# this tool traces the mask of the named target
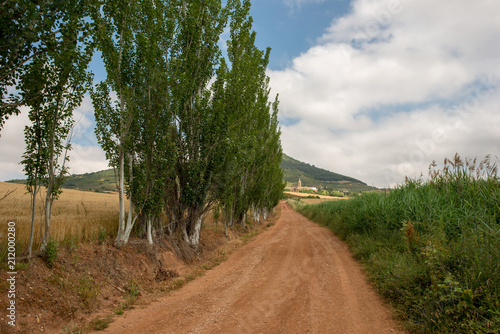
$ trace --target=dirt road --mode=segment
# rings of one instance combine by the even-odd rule
[[[128,311],[114,322],[103,332],[124,334],[133,333],[273,333],[403,333],[391,318],[391,314],[368,284],[359,267],[352,258],[345,244],[341,243],[330,231],[313,223],[294,211],[286,203],[281,203],[282,215],[275,225],[238,250],[225,262],[201,277],[144,308]]]

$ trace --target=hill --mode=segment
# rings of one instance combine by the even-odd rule
[[[115,173],[113,169],[107,169],[102,171],[82,174],[76,174],[68,176],[62,187],[69,189],[74,189],[101,192],[105,192],[116,191]],[[11,180],[6,182],[25,184],[27,180]]]
[[[376,188],[369,186],[365,183],[359,180],[323,169],[307,163],[305,163],[283,154],[283,159],[281,165],[284,171],[284,179],[289,187],[296,187],[300,177],[303,186],[329,188],[342,191],[354,192],[376,190]]]
[[[283,154],[283,159],[281,165],[284,171],[284,179],[290,187],[297,186],[298,179],[300,178],[303,186],[314,187],[324,187],[342,191],[354,192],[375,190],[376,188],[368,186],[362,181],[326,170],[297,160]],[[115,172],[111,169],[101,171],[82,174],[77,174],[69,176],[65,182],[63,188],[84,190],[102,192],[116,191]],[[26,180],[12,180],[7,182],[24,184]]]

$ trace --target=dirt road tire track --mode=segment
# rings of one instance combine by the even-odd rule
[[[298,333],[402,333],[397,323],[392,320],[392,315],[367,282],[359,266],[353,259],[346,246],[328,230],[309,221],[282,202],[282,213],[275,225],[260,235],[253,241],[237,250],[227,261],[178,290],[145,307],[126,312],[124,316],[116,319],[103,333],[135,334],[140,333]]]

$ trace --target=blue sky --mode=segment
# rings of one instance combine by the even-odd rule
[[[326,28],[330,25],[334,18],[340,17],[349,11],[349,1],[345,0],[315,1],[294,1],[272,0],[254,0],[252,3],[251,14],[254,21],[254,29],[257,33],[257,39],[256,44],[261,48],[271,47],[272,50],[269,68],[273,70],[281,70],[290,65],[293,59],[303,53],[316,44],[318,38],[324,34]]]
[[[257,35],[257,45],[263,49],[268,46],[272,48],[268,72],[273,94],[280,94],[280,110],[279,114],[284,152],[297,159],[343,174],[360,179],[371,185],[384,187],[402,183],[405,176],[416,177],[427,172],[428,165],[434,160],[440,162],[458,152],[462,156],[483,158],[490,153],[494,161],[500,152],[500,2],[492,0],[442,0],[438,2],[429,0],[253,0],[251,13]],[[93,107],[87,96],[75,115],[77,121],[70,167],[73,174],[107,169],[107,164],[93,134]],[[0,138],[0,181],[22,177],[22,168],[18,163],[24,148],[22,132],[28,121],[24,113],[7,122]],[[98,79],[104,70],[97,60],[92,66]]]

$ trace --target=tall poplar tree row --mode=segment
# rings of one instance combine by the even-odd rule
[[[228,43],[228,50],[229,70],[223,62],[222,70],[227,82],[225,86],[223,109],[229,118],[231,142],[228,149],[226,175],[229,175],[222,190],[221,203],[225,216],[225,225],[231,227],[237,223],[244,225],[249,208],[253,207],[254,217],[260,216],[259,212],[269,212],[269,205],[275,206],[281,195],[282,187],[282,174],[271,175],[268,170],[274,168],[280,171],[281,155],[281,146],[279,140],[279,130],[277,126],[277,98],[273,106],[269,101],[269,78],[265,75],[269,59],[270,49],[263,51],[258,49],[255,45],[256,34],[251,29],[253,20],[249,17],[250,1],[245,0],[235,11],[230,24],[230,31],[231,37]],[[268,187],[278,189],[279,197],[268,202],[262,198],[269,196]]]
[[[252,21],[249,15],[250,1],[231,0],[223,7],[221,0],[179,0],[175,1],[155,0],[103,1],[98,41],[105,61],[108,77],[92,93],[97,123],[96,134],[111,164],[118,169],[120,201],[119,229],[115,244],[118,248],[126,245],[136,219],[144,225],[149,243],[153,243],[153,228],[162,229],[166,219],[166,230],[194,249],[198,248],[204,215],[215,205],[225,206],[230,228],[234,217],[243,225],[250,207],[254,206],[254,212],[266,213],[278,202],[283,188],[280,169],[281,149],[277,124],[277,100],[273,105],[269,101],[269,80],[265,74],[270,50],[262,51],[255,47],[255,33],[251,31]],[[228,45],[227,63],[220,49],[220,37],[230,19],[231,38]],[[125,194],[131,202],[127,218],[124,210]]]
[[[106,79],[91,89],[96,121],[96,134],[110,164],[118,171],[119,221],[115,246],[124,247],[136,223],[145,231],[149,243],[153,243],[155,231],[170,233],[194,249],[198,248],[204,215],[215,205],[226,209],[227,226],[232,227],[235,221],[244,224],[247,212],[252,208],[256,217],[267,213],[279,200],[283,187],[280,167],[281,149],[277,119],[277,101],[269,103],[269,80],[265,74],[270,52],[259,50],[255,45],[255,33],[251,31],[250,0],[228,0],[224,6],[221,0],[80,0],[50,1],[6,0],[0,16],[0,23],[5,29],[0,41],[0,90],[2,97],[0,108],[0,129],[6,117],[19,113],[19,106],[28,106],[31,125],[25,131],[27,147],[23,159],[33,201],[42,184],[47,187],[45,228],[42,241],[42,249],[50,239],[50,213],[53,200],[57,198],[66,172],[74,109],[79,105],[91,79],[87,69],[94,47],[101,51],[107,74]],[[221,36],[229,21],[230,37],[226,55],[220,48]],[[29,250],[33,247],[34,211]],[[124,210],[127,197],[130,203],[128,213]],[[14,85],[17,90],[9,95]]]

